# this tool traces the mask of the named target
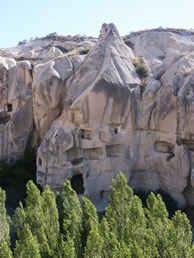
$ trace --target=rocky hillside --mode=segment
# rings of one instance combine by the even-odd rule
[[[37,161],[37,182],[42,185],[49,184],[53,190],[60,190],[66,178],[70,178],[78,193],[84,194],[96,203],[106,204],[112,178],[121,171],[126,175],[130,186],[135,189],[152,190],[163,189],[176,199],[182,208],[187,204],[194,204],[194,81],[194,37],[193,32],[180,30],[150,30],[131,34],[121,38],[114,24],[103,24],[98,39],[87,37],[63,37],[51,36],[38,39],[26,44],[10,49],[0,49],[0,159],[7,159],[10,163],[22,155],[25,149],[34,146],[38,146]]]

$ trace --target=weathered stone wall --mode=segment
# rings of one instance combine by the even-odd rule
[[[14,159],[24,151],[29,139],[33,139],[32,143],[38,145],[37,162],[37,182],[43,186],[48,183],[53,190],[60,190],[66,178],[76,180],[80,177],[79,183],[83,181],[82,192],[97,204],[106,204],[112,178],[121,171],[125,174],[131,186],[135,189],[156,190],[161,188],[171,194],[178,202],[180,206],[194,203],[194,172],[194,53],[194,40],[193,35],[179,35],[175,33],[166,31],[151,31],[131,35],[128,39],[134,49],[129,48],[123,41],[113,24],[104,24],[97,42],[87,55],[64,55],[48,60],[35,63],[27,61],[17,62],[10,58],[0,58],[0,89],[1,93],[0,104],[0,158]],[[140,55],[147,70],[147,78],[140,78],[134,65]]]

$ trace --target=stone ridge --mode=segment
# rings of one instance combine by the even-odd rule
[[[169,28],[157,27],[159,28],[147,29],[138,31],[130,32],[130,34],[123,36],[123,39],[124,41],[129,38],[135,36],[141,35],[142,33],[153,32],[169,32],[179,35],[185,36],[189,36],[194,35],[194,29],[186,30],[187,29],[173,28]]]
[[[194,204],[194,78],[194,35],[183,30],[161,29],[145,31],[141,33],[131,34],[123,38],[119,34],[114,24],[103,24],[100,33],[99,39],[88,38],[76,39],[52,36],[42,39],[35,40],[25,45],[10,49],[0,49],[0,159],[6,159],[10,162],[14,162],[29,146],[37,146],[37,182],[43,186],[47,183],[54,190],[61,190],[64,182],[67,178],[72,180],[78,193],[88,196],[100,209],[106,205],[112,180],[121,170],[125,174],[131,187],[137,190],[154,190],[163,189],[176,199],[181,208],[189,204]]]

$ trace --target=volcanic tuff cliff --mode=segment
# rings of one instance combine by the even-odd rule
[[[193,33],[171,30],[152,30],[135,33],[121,38],[114,24],[103,24],[100,34],[99,39],[83,37],[49,37],[35,40],[25,45],[10,49],[0,49],[0,159],[7,159],[10,163],[23,153],[27,146],[38,146],[37,159],[37,182],[42,185],[49,184],[53,190],[60,190],[66,178],[72,179],[72,184],[79,184],[83,182],[83,186],[78,186],[78,192],[82,192],[96,203],[106,203],[112,178],[121,171],[125,174],[131,186],[135,189],[156,190],[161,188],[168,192],[178,201],[180,206],[187,204],[194,204],[194,39]],[[148,70],[143,76],[137,73],[138,61]]]

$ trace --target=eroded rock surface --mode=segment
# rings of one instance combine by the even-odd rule
[[[10,57],[8,49],[4,50],[4,57],[0,57],[0,90],[1,94],[0,103],[0,159],[12,160],[22,154],[28,144],[34,144],[38,146],[37,160],[37,182],[43,186],[47,184],[53,189],[60,191],[65,180],[70,178],[74,187],[78,193],[86,195],[96,204],[106,205],[112,179],[121,171],[126,175],[130,186],[137,190],[155,190],[162,189],[172,195],[182,207],[194,203],[194,81],[194,38],[193,33],[173,30],[153,30],[136,33],[121,38],[114,24],[103,24],[98,41],[91,38],[79,40],[45,39],[36,40],[19,49],[12,49]],[[143,75],[136,72],[138,67],[137,60],[142,60],[147,72]],[[15,56],[19,56],[30,61],[19,61]]]
[[[0,114],[0,160],[6,159],[10,162],[16,160],[16,158],[23,154],[28,141],[29,136],[31,132],[33,120],[32,109],[32,93],[31,86],[32,82],[31,69],[31,65],[29,61],[23,61],[17,64],[16,64],[15,60],[8,58],[1,58],[0,61]]]

